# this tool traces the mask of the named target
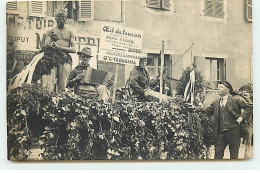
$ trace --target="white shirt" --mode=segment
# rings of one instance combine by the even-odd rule
[[[225,107],[225,106],[227,102],[228,95],[221,97],[220,101],[220,105],[221,107]]]

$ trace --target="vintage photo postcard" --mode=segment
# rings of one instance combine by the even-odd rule
[[[195,160],[218,159],[246,159],[253,158],[253,96],[252,57],[252,0],[87,0],[75,0],[71,1],[10,1],[6,3],[7,61],[7,131],[8,159],[13,161],[50,160]]]

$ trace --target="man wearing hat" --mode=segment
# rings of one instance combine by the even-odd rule
[[[145,56],[140,59],[139,66],[136,66],[131,72],[128,81],[128,83],[131,89],[133,89],[133,95],[138,95],[139,97],[140,98],[147,99],[148,96],[153,97],[159,99],[159,97],[160,93],[158,92],[153,91],[151,88],[153,88],[159,83],[159,79],[158,78],[153,80],[151,80],[149,75],[145,68],[147,64],[147,59],[149,59]],[[168,101],[169,97],[165,95],[162,95],[162,100],[164,101]]]
[[[249,150],[249,148],[251,148],[253,136],[253,111],[252,114],[246,119],[245,124],[245,128],[247,129],[247,133],[243,136],[243,142],[246,145],[244,158],[246,159],[249,158],[248,152]],[[250,104],[254,105],[253,104],[253,90],[252,83],[251,85],[250,83],[243,86],[239,89],[239,94],[241,97],[243,99]]]
[[[244,100],[238,99],[232,96],[233,88],[231,84],[227,81],[220,81],[218,85],[219,92],[220,98],[214,101],[207,110],[207,114],[214,116],[213,135],[213,139],[215,147],[215,159],[223,159],[224,155],[224,151],[227,145],[229,145],[230,155],[230,159],[238,159],[238,155],[240,143],[240,125],[243,120],[247,118],[251,114],[252,110],[252,105],[250,105]],[[242,108],[244,111],[242,115],[241,112]]]
[[[92,56],[91,55],[91,49],[86,47],[84,48],[83,48],[81,52],[77,52],[77,53],[79,56],[80,64],[74,68],[70,74],[67,87],[71,87],[74,86],[74,91],[76,94],[88,96],[93,97],[97,97],[105,101],[106,101],[109,99],[110,95],[110,93],[106,86],[102,85],[98,85],[89,83],[85,83],[83,79],[85,77],[87,69],[90,68],[89,62]]]

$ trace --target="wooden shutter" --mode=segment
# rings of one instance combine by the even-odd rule
[[[166,10],[171,10],[171,5],[172,5],[170,0],[162,0],[162,8]]]
[[[206,16],[213,16],[213,0],[205,0],[205,7],[204,11]]]
[[[215,0],[214,5],[214,11],[215,17],[223,17],[223,0]]]
[[[79,1],[79,21],[88,21],[93,19],[94,17],[94,7],[93,0],[83,0]]]
[[[18,2],[16,1],[9,1],[11,2],[7,2],[6,5],[6,13],[17,14],[18,14]]]
[[[29,4],[29,16],[42,17],[44,17],[44,14],[43,1],[30,1],[28,2]]]
[[[249,22],[252,22],[252,0],[246,0],[246,14],[247,16],[246,17]]]
[[[194,57],[194,61],[197,66],[197,70],[201,72],[202,75],[205,79],[205,57],[195,56]]]
[[[147,0],[147,7],[152,8],[161,8],[161,0]]]
[[[227,60],[226,58],[226,64],[225,62],[226,66],[226,80],[230,82],[230,83],[234,83],[236,82],[235,67],[235,59],[228,58]]]

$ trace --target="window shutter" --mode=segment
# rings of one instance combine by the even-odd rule
[[[161,8],[161,0],[147,0],[147,7],[152,8]]]
[[[204,11],[206,16],[213,16],[213,0],[205,0],[205,7]]]
[[[246,15],[248,16],[246,16],[248,21],[251,22],[252,22],[252,0],[247,0],[246,3]]]
[[[6,5],[6,13],[17,14],[18,14],[18,2],[16,1],[9,1],[11,2],[7,2]]]
[[[43,2],[44,1],[29,1],[29,16],[42,17],[44,17]]]
[[[215,9],[214,7],[215,11],[215,17],[223,17],[223,1],[221,0],[215,0],[214,5],[215,3]]]
[[[197,66],[197,70],[201,72],[202,75],[205,79],[205,57],[195,56],[194,57],[194,61]]]
[[[166,10],[171,10],[171,1],[169,0],[162,0],[162,8]]]
[[[83,0],[79,1],[79,21],[88,21],[93,19],[94,17],[94,7],[93,0]]]

